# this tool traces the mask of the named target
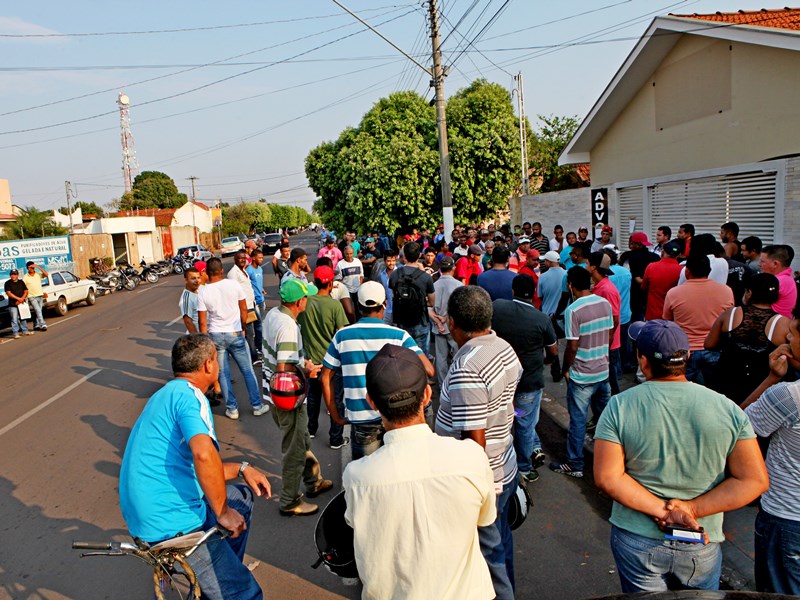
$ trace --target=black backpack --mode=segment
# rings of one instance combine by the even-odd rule
[[[397,282],[393,291],[393,308],[392,315],[394,323],[407,327],[418,325],[423,321],[423,317],[426,306],[426,298],[415,283],[415,278],[402,266],[402,271],[399,275]]]

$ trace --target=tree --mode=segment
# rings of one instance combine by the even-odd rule
[[[42,211],[33,207],[27,207],[17,216],[16,221],[6,225],[3,239],[8,240],[12,240],[65,235],[68,233],[68,229],[57,224],[54,220],[52,214],[46,211]]]
[[[413,92],[400,92],[380,100],[365,114],[357,128],[347,128],[335,142],[326,142],[313,149],[306,158],[306,173],[310,186],[318,196],[313,209],[328,226],[340,230],[347,227],[393,231],[398,228],[432,226],[442,218],[438,144],[435,109],[422,97]],[[478,80],[452,98],[447,104],[454,211],[460,221],[475,221],[491,216],[505,205],[519,177],[518,121],[514,115],[510,96],[501,86]]]
[[[144,171],[135,177],[132,191],[125,193],[119,201],[119,210],[129,210],[153,208],[178,208],[188,202],[188,197],[184,194],[179,192],[175,183],[168,175],[155,171]]]
[[[100,206],[93,202],[76,201],[72,206],[73,213],[78,208],[80,207],[83,215],[94,214],[99,217],[103,215],[105,211]],[[64,215],[69,215],[68,207],[64,206],[59,208],[59,212]]]
[[[530,165],[534,178],[541,180],[540,192],[547,192],[586,186],[588,182],[583,181],[578,175],[574,165],[558,166],[558,157],[577,130],[580,124],[577,117],[562,117],[551,115],[547,117],[539,115],[540,126],[530,139]]]
[[[250,234],[256,231],[262,231],[270,226],[271,214],[270,205],[256,202],[237,204],[222,208],[222,229],[223,235]]]

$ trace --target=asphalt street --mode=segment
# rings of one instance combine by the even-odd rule
[[[169,355],[173,341],[182,333],[177,306],[183,279],[173,274],[156,284],[99,298],[95,306],[72,308],[65,317],[48,316],[49,331],[16,340],[0,336],[0,357],[5,375],[0,414],[0,598],[147,598],[151,588],[149,567],[130,558],[82,558],[70,547],[72,540],[123,540],[128,537],[118,504],[118,475],[127,437],[147,398],[171,377]],[[514,535],[518,598],[586,598],[620,591],[608,543],[610,502],[593,487],[591,476],[579,481],[544,470],[540,480],[529,485],[535,504],[530,517]],[[358,598],[360,589],[346,586],[323,568],[311,569],[316,557],[313,536],[316,517],[280,517],[276,499],[257,502],[248,545],[248,563],[258,563],[253,572],[269,598]],[[276,426],[269,415],[254,417],[245,409],[239,422],[229,420],[215,407],[215,422],[224,460],[247,460],[268,473],[275,493],[280,489],[280,442]],[[324,434],[312,441],[325,475],[340,489],[342,451],[329,449]],[[565,442],[563,430],[544,415],[540,429],[548,457],[562,452]],[[275,304],[277,280],[270,267],[264,268],[270,307]],[[316,240],[300,235],[291,244],[316,249]],[[246,398],[243,384],[234,367],[235,388],[240,399]]]

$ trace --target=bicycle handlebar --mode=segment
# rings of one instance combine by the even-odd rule
[[[112,550],[112,542],[94,542],[72,541],[72,549],[87,550]]]

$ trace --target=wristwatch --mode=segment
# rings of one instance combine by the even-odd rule
[[[243,474],[245,469],[249,466],[250,466],[250,463],[246,461],[243,461],[240,466],[238,472],[238,477],[243,478]]]

